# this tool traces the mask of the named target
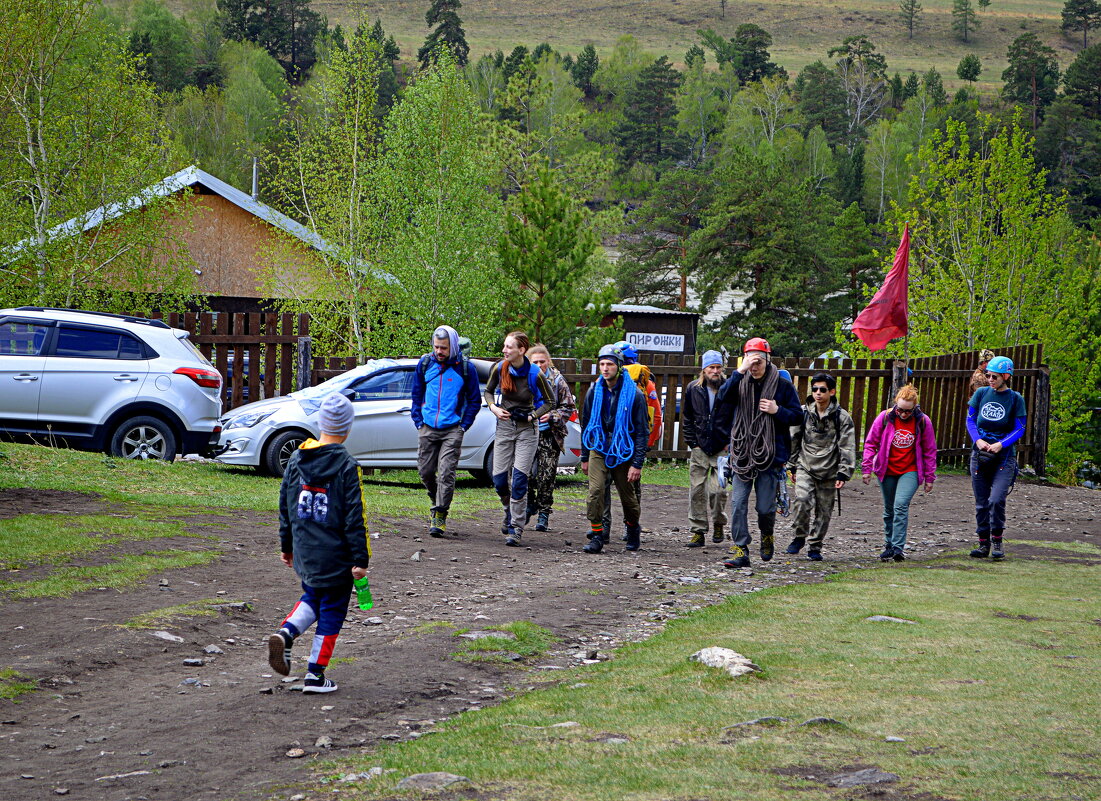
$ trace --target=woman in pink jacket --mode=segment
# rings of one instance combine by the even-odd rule
[[[912,385],[906,385],[898,393],[893,407],[880,413],[871,426],[866,437],[861,470],[864,484],[869,484],[873,472],[879,480],[884,506],[885,547],[879,558],[883,561],[903,561],[908,525],[909,505],[919,486],[923,483],[927,494],[936,479],[936,444],[933,426],[929,418],[918,407],[918,393]]]

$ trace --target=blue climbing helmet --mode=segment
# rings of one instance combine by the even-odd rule
[[[986,367],[986,373],[992,373],[1007,374],[1012,375],[1014,371],[1013,361],[1007,357],[1001,356],[996,356],[989,361]]]
[[[635,364],[638,360],[638,352],[631,344],[623,340],[621,340],[613,344],[613,348],[619,353],[624,364]]]

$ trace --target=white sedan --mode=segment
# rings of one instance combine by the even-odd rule
[[[332,392],[345,394],[354,404],[355,418],[346,446],[361,466],[375,468],[416,468],[419,437],[410,417],[413,373],[418,359],[380,359],[373,360],[314,387],[235,408],[221,419],[222,431],[216,458],[226,464],[253,466],[280,477],[291,454],[305,439],[319,436],[317,412],[321,401]],[[495,419],[482,405],[474,423],[464,436],[458,467],[488,481],[491,474]],[[575,416],[568,424],[566,452],[561,455],[560,467],[576,466],[580,460],[580,429]],[[482,389],[494,362],[474,358],[470,364],[478,373]]]

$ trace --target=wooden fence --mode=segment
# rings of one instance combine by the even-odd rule
[[[970,440],[965,429],[970,378],[978,363],[978,351],[910,360],[911,380],[920,393],[920,405],[933,422],[938,442],[938,462],[943,465],[962,466],[970,453]],[[896,362],[874,358],[853,360],[789,358],[775,360],[776,365],[789,371],[800,398],[806,399],[813,374],[827,371],[837,379],[837,399],[852,414],[858,438],[858,450],[874,417],[889,406]],[[1045,473],[1050,405],[1049,369],[1042,365],[1042,345],[1025,345],[998,351],[1014,361],[1015,371],[1012,387],[1024,395],[1028,412],[1027,430],[1017,448],[1020,464],[1031,466],[1041,475]],[[655,458],[687,459],[689,451],[679,424],[680,402],[689,383],[697,379],[700,371],[698,358],[676,354],[647,354],[641,360],[649,366],[662,406],[664,422],[663,436],[650,455]],[[573,388],[579,407],[596,375],[596,360],[554,359],[556,365]],[[737,367],[733,357],[727,367],[728,373]]]
[[[309,316],[304,314],[216,313],[200,313],[170,314],[162,318],[168,325],[190,331],[190,340],[214,366],[223,377],[223,410],[227,411],[248,402],[290,393],[300,386],[309,386],[309,381],[299,381],[299,353],[303,345],[308,345]]]
[[[188,330],[194,343],[224,377],[223,409],[229,410],[246,402],[288,393],[302,386],[310,386],[357,366],[353,357],[313,357],[310,352],[309,315],[188,313],[167,315],[164,319],[170,325]],[[970,378],[978,362],[978,351],[911,359],[912,380],[921,395],[920,405],[934,423],[938,444],[938,460],[941,465],[963,466],[971,448],[965,425]],[[801,399],[808,396],[810,377],[823,370],[838,378],[838,401],[853,415],[859,443],[877,414],[889,406],[896,362],[879,359],[837,360],[792,358],[775,360],[777,365],[789,371]],[[1024,395],[1028,413],[1027,431],[1017,447],[1020,464],[1032,466],[1040,476],[1045,473],[1050,405],[1050,372],[1042,363],[1042,345],[1025,345],[998,351],[1013,360],[1016,367],[1012,387]],[[687,459],[690,454],[679,426],[679,404],[689,383],[699,377],[698,357],[675,354],[646,354],[642,360],[649,366],[662,404],[664,423],[663,436],[650,455],[655,458]],[[596,376],[596,360],[554,359],[555,364],[571,384],[579,407]],[[737,362],[732,358],[726,369],[733,370]]]

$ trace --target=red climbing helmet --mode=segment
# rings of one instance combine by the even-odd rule
[[[744,348],[744,352],[759,351],[767,353],[771,353],[771,348],[768,342],[764,338],[756,337],[747,341]]]

